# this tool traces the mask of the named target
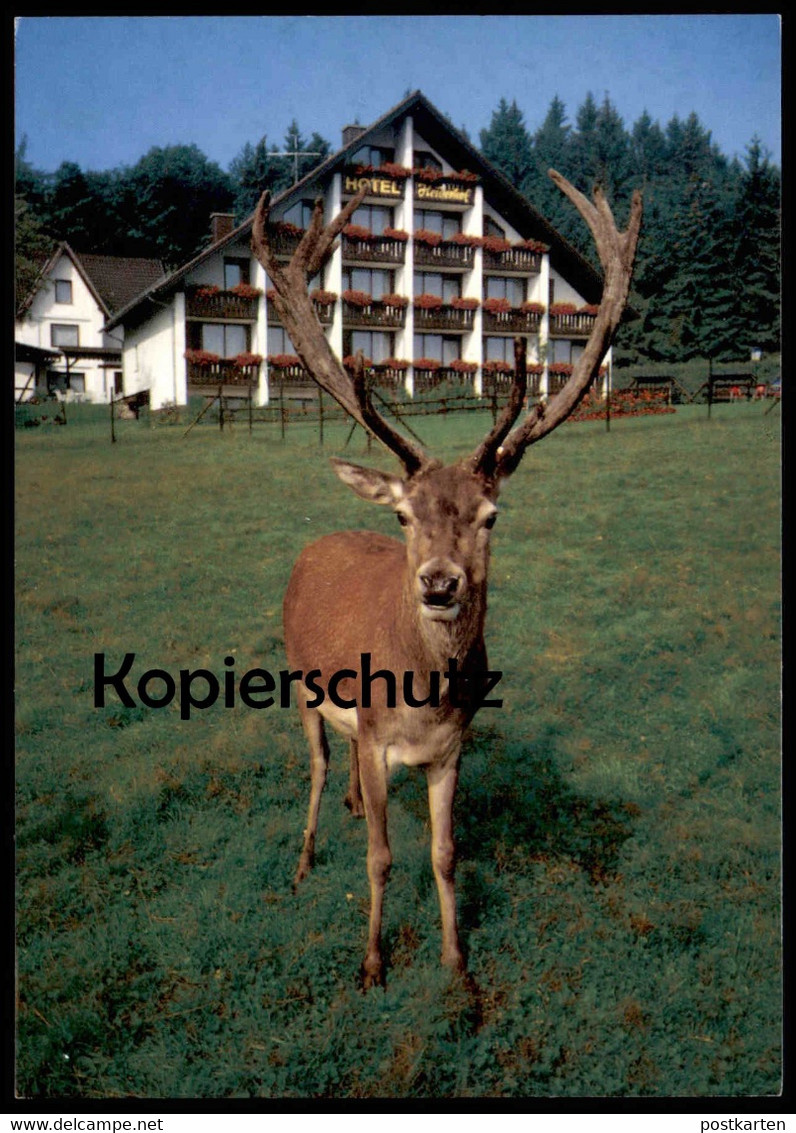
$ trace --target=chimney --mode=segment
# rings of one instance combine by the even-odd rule
[[[347,147],[365,132],[367,128],[358,124],[343,126],[342,133],[342,141],[343,147]]]
[[[230,234],[234,228],[234,214],[220,213],[212,213],[210,218],[211,230],[211,243],[214,244]]]

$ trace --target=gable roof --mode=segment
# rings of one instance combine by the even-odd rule
[[[411,113],[415,130],[456,169],[465,169],[480,176],[488,199],[525,239],[535,239],[549,245],[551,263],[562,276],[574,285],[587,302],[598,303],[602,294],[602,277],[594,268],[533,206],[513,185],[505,175],[489,162],[455,126],[419,91],[415,91],[359,133],[346,145],[329,156],[295,184],[275,197],[271,203],[272,213],[307,195],[312,186],[347,164],[359,149],[375,139],[379,132]],[[115,313],[105,326],[109,330],[118,325],[138,307],[148,300],[157,301],[177,289],[184,278],[208,258],[241,239],[250,237],[254,217],[253,213],[247,220],[141,294]]]
[[[142,292],[150,288],[166,275],[161,261],[149,258],[123,257],[76,253],[67,242],[61,242],[49,258],[43,259],[41,270],[34,285],[18,309],[17,316],[21,317],[29,307],[34,297],[60,258],[65,255],[70,259],[101,311],[108,318]]]

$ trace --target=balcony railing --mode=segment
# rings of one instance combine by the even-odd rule
[[[508,333],[533,334],[538,332],[541,316],[538,312],[524,312],[518,309],[514,309],[507,311],[490,311],[485,309],[483,315],[483,333]]]
[[[448,241],[442,241],[438,244],[433,246],[423,241],[415,241],[414,246],[414,263],[416,267],[451,267],[466,270],[471,269],[474,261],[474,246]]]
[[[414,326],[415,332],[430,330],[436,330],[460,332],[467,332],[473,329],[475,311],[470,309],[455,308],[451,306],[444,305],[438,308],[432,308],[414,307]]]
[[[258,296],[250,297],[243,297],[231,291],[197,288],[186,292],[186,316],[196,318],[255,321],[257,316]]]
[[[541,253],[530,249],[513,247],[503,251],[497,252],[484,248],[483,266],[485,271],[496,270],[501,272],[527,274],[538,274],[541,269]]]
[[[192,385],[233,385],[246,386],[255,384],[259,381],[260,365],[256,364],[241,367],[231,359],[223,359],[210,365],[204,364],[200,365],[191,361],[187,361],[187,382]]]
[[[368,304],[364,306],[343,301],[343,325],[350,326],[388,328],[399,328],[404,326],[406,318],[406,307],[386,306],[381,300],[374,299]]]
[[[369,239],[352,238],[344,235],[342,244],[343,250],[343,259],[348,262],[385,263],[394,263],[399,264],[404,262],[406,245],[405,241],[383,236],[375,236]]]
[[[551,312],[549,326],[551,335],[566,336],[588,337],[593,329],[596,315],[580,312],[560,314]]]
[[[313,300],[313,305],[319,320],[322,325],[330,325],[333,320],[334,308],[334,303],[321,304]],[[276,306],[271,299],[267,299],[267,318],[269,324],[281,324],[281,319],[277,310]]]

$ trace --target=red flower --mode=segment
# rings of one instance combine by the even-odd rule
[[[439,369],[441,365],[439,360],[422,357],[414,360],[414,367],[416,370],[435,371]]]
[[[560,302],[558,303],[554,303],[550,308],[551,315],[567,315],[576,313],[576,307],[574,303],[568,302]]]
[[[414,307],[419,309],[430,310],[438,310],[443,306],[443,301],[441,297],[436,295],[423,293],[414,298]]]
[[[409,238],[409,234],[405,230],[397,229],[388,226],[383,229],[382,235],[383,237],[402,242],[407,242]]]
[[[234,363],[236,367],[241,369],[254,366],[258,366],[262,363],[263,359],[261,355],[248,352],[244,352],[237,355],[234,359]]]
[[[505,298],[487,298],[484,302],[484,309],[489,312],[494,313],[507,313],[512,310],[512,306],[509,300]]]
[[[314,289],[310,294],[310,298],[317,304],[323,306],[333,305],[337,298],[337,294],[333,292],[320,289]]]
[[[393,308],[398,308],[402,309],[407,307],[409,300],[404,296],[393,293],[389,293],[382,296],[379,301],[383,306]]]
[[[346,369],[353,369],[357,364],[358,360],[358,356],[352,355],[347,355],[342,360],[343,364]],[[373,366],[373,363],[371,359],[363,356],[362,360],[364,368],[367,369]]]
[[[219,294],[219,287],[214,285],[206,285],[204,286],[200,286],[196,288],[194,293],[197,298],[202,299],[210,298],[218,294]]]
[[[267,356],[267,360],[270,366],[277,368],[287,368],[302,365],[298,356],[294,354],[277,354]]]
[[[360,225],[350,224],[343,227],[343,234],[350,240],[370,241],[375,238],[373,233],[368,229]]]
[[[500,360],[492,360],[484,362],[483,367],[484,372],[489,373],[508,373],[512,372],[512,366],[507,362]]]
[[[247,283],[240,283],[230,288],[230,293],[245,299],[253,299],[258,297],[262,294],[261,290]]]
[[[533,301],[527,301],[522,304],[520,309],[525,313],[530,314],[536,314],[540,315],[544,313],[545,309],[544,304]]]
[[[517,248],[525,249],[543,254],[549,250],[549,246],[539,241],[532,239],[525,239],[516,242],[513,246]]]
[[[414,241],[426,244],[432,247],[437,247],[442,241],[442,234],[421,228],[414,231]]]
[[[503,238],[495,236],[484,236],[481,240],[482,247],[493,253],[501,253],[507,251],[511,248],[510,242]]]
[[[403,372],[407,370],[410,364],[408,360],[392,357],[388,357],[374,364],[376,369],[383,369]]]
[[[476,310],[480,305],[478,298],[462,297],[454,297],[451,301],[451,305],[454,309],[465,310]]]
[[[578,313],[597,316],[599,309],[599,304],[585,304],[578,309]]]
[[[345,290],[342,294],[342,299],[351,306],[364,307],[370,306],[373,301],[372,296],[364,291],[354,290]]]
[[[220,361],[220,355],[211,352],[199,349],[189,349],[185,351],[184,356],[188,362],[200,367],[209,367],[216,364]]]
[[[477,372],[478,367],[476,363],[460,359],[456,359],[450,363],[449,368],[459,373],[470,374]]]

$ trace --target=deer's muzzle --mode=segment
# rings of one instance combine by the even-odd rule
[[[466,588],[466,578],[463,570],[451,562],[432,561],[422,565],[417,574],[417,582],[423,616],[438,620],[452,620],[459,614],[460,602]]]

